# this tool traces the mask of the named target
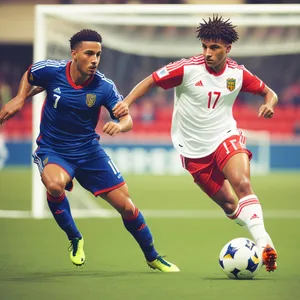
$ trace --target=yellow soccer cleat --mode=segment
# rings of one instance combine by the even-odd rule
[[[69,241],[71,243],[69,248],[70,254],[70,258],[73,264],[77,266],[81,266],[84,264],[85,260],[85,254],[83,248],[84,242],[83,238],[79,239],[80,238],[75,238]]]
[[[147,261],[147,265],[148,264],[150,268],[160,270],[158,271],[165,272],[179,272],[180,270],[177,266],[167,261],[161,256],[157,256],[157,257],[154,261],[150,262]]]

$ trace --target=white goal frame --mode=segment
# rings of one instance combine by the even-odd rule
[[[260,22],[261,26],[279,25],[282,26],[300,26],[300,5],[296,4],[250,5],[245,4],[239,5],[193,5],[189,4],[175,5],[166,5],[162,4],[152,5],[133,5],[37,5],[35,8],[35,28],[34,51],[34,62],[46,59],[47,34],[46,21],[47,16],[53,16],[60,17],[69,21],[86,21],[88,19],[99,24],[108,24],[113,21],[116,24],[135,25],[140,24],[147,25],[178,25],[188,27],[196,27],[203,16],[204,15],[217,13],[233,14],[232,21],[237,25],[246,25],[251,26]],[[44,205],[45,189],[40,180],[40,175],[35,165],[32,169],[32,216],[35,218],[45,218]],[[33,152],[36,148],[35,140],[39,132],[40,114],[44,98],[44,94],[39,94],[33,98]],[[294,51],[294,47],[288,47],[285,43],[283,51]],[[147,49],[143,49],[143,45],[140,45],[140,52],[146,54]],[[263,16],[258,17],[250,14],[257,14],[263,12]],[[171,54],[172,49],[162,50],[160,51],[169,51],[165,54]],[[190,14],[187,18],[183,17],[184,14]],[[300,49],[300,41],[298,47]]]

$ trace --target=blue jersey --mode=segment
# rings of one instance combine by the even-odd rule
[[[67,156],[78,157],[91,154],[98,149],[94,147],[96,139],[97,141],[101,138],[95,131],[99,117],[102,105],[108,110],[112,119],[116,119],[113,115],[112,110],[116,103],[124,99],[118,92],[114,83],[98,71],[88,80],[82,85],[76,85],[72,80],[70,74],[70,69],[71,61],[60,61],[48,60],[35,63],[29,68],[28,75],[28,82],[33,85],[42,87],[46,89],[47,94],[41,114],[40,133],[36,143],[40,146],[44,146],[62,154]]]

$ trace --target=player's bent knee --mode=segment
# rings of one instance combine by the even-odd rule
[[[231,214],[235,211],[237,207],[237,203],[233,202],[235,203],[229,202],[225,202],[222,206],[222,208],[226,214]]]
[[[123,218],[133,218],[135,215],[137,210],[133,203],[132,203],[130,199],[128,200],[130,201],[125,201],[124,205],[119,211],[119,212]]]
[[[250,181],[249,179],[247,179],[239,181],[239,183],[235,184],[233,187],[235,191],[239,197],[243,197],[249,194],[253,193]]]
[[[58,197],[62,195],[64,192],[64,190],[65,188],[63,184],[60,184],[56,182],[52,182],[47,185],[47,190],[50,195],[54,197]]]

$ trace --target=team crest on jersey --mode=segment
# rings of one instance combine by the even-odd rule
[[[227,81],[227,89],[231,92],[235,89],[236,85],[236,79],[232,78],[228,78]]]
[[[96,100],[96,95],[94,94],[87,94],[86,97],[86,103],[88,107],[91,107],[95,104]]]

